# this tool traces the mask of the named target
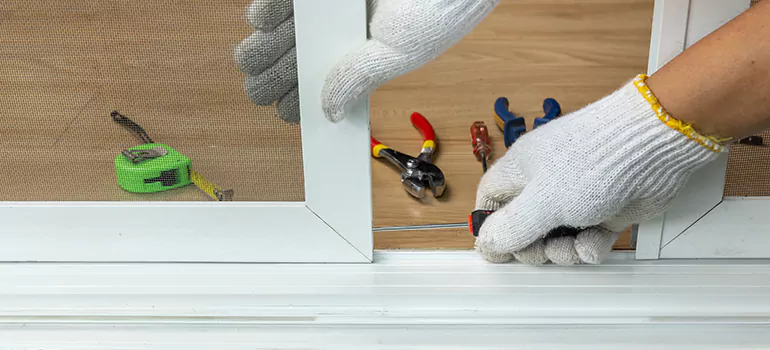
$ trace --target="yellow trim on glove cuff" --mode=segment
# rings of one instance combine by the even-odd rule
[[[648,76],[643,74],[639,74],[634,78],[633,83],[641,94],[650,105],[657,117],[665,124],[669,127],[681,133],[687,137],[697,142],[704,147],[714,152],[722,152],[725,147],[720,143],[731,140],[731,138],[719,138],[712,136],[705,136],[700,134],[693,128],[691,124],[677,119],[668,114],[658,101],[656,97],[646,84]]]

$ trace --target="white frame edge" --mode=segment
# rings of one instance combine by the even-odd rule
[[[693,248],[693,244],[702,246],[698,249],[689,249],[691,253],[695,251],[704,252],[703,247],[713,244],[713,240],[704,239],[701,235],[684,235],[689,230],[696,230],[700,232],[709,229],[694,224],[708,215],[712,215],[712,210],[723,204],[722,198],[723,187],[727,165],[727,156],[725,152],[720,158],[694,173],[691,179],[664,215],[640,224],[638,230],[636,255],[638,259],[648,259],[690,257],[715,257],[714,255],[700,256],[687,255],[678,253],[680,244],[674,242],[686,237],[697,237],[694,242],[684,243],[685,247]],[[742,12],[750,6],[750,0],[723,1],[719,0],[656,0],[655,5],[648,72],[652,74],[685,49]],[[733,211],[730,215],[742,215]],[[713,214],[721,212],[716,210]],[[731,222],[739,221],[730,219]]]
[[[652,74],[660,67],[664,65],[684,50],[687,31],[687,21],[689,14],[689,0],[656,0],[654,4],[653,21],[651,33],[651,38],[650,51],[648,65],[648,75]]]
[[[60,349],[221,349],[288,348],[383,349],[386,345],[432,349],[505,348],[582,349],[613,348],[622,343],[633,349],[665,348],[700,349],[729,344],[765,346],[770,342],[770,265],[756,261],[635,262],[631,253],[615,253],[605,265],[568,267],[486,263],[472,251],[460,252],[377,252],[375,264],[326,265],[294,264],[0,264],[0,343],[11,348]]]
[[[343,56],[366,41],[366,3],[358,0],[295,0],[295,12],[299,83],[302,116],[303,158],[305,173],[305,202],[261,202],[203,203],[169,202],[154,203],[100,202],[0,202],[0,220],[4,223],[0,235],[0,257],[1,261],[91,262],[371,262],[373,253],[368,110],[366,100],[358,106],[342,122],[335,124],[326,120],[321,107],[320,96],[326,73]]]
[[[302,122],[303,157],[305,172],[305,194],[307,207],[364,257],[368,263],[373,259],[372,201],[370,145],[369,101],[365,99],[352,108],[344,120],[336,124],[329,121],[324,117],[320,95],[328,72],[344,55],[359,49],[367,38],[367,10],[365,2],[354,0],[295,0],[295,23],[297,34],[297,49]]]

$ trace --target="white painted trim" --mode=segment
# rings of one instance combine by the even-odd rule
[[[640,348],[689,348],[770,343],[770,265],[760,261],[634,261],[631,253],[616,253],[605,266],[531,267],[516,264],[494,265],[481,260],[474,251],[462,252],[376,252],[374,264],[328,265],[292,264],[0,264],[0,338],[3,345],[28,348],[171,349],[312,348],[381,349],[387,346],[421,346],[436,349],[497,346],[503,348],[581,348],[592,345],[616,345],[627,341]],[[694,338],[692,331],[705,332]]]
[[[690,4],[687,28],[687,34],[685,43],[685,47],[689,47],[716,29],[720,27],[748,9],[751,4],[751,0],[689,0]]]
[[[137,203],[127,204],[105,203],[67,203],[59,207],[54,203],[41,203],[7,204],[1,237],[0,256],[5,261],[128,261],[193,262],[251,262],[255,261],[276,262],[363,262],[368,261],[327,225],[301,203],[242,204],[237,202],[214,206],[195,203]],[[47,214],[44,220],[38,219],[42,210]]]
[[[682,189],[682,193],[673,200],[670,207],[665,216],[665,221],[661,237],[661,248],[668,244],[722,202],[727,165],[728,153],[723,153],[714,161],[706,165],[694,173],[689,181]]]
[[[650,51],[649,72],[653,72],[672,59],[682,51],[748,8],[751,0],[724,1],[720,0],[656,0]],[[672,203],[665,215],[640,224],[638,234],[637,257],[641,259],[655,259],[663,257],[660,250],[669,245],[703,216],[719,205],[722,200],[722,196],[727,164],[726,152],[720,158],[694,173],[692,177],[681,193]],[[673,257],[671,253],[665,257]]]
[[[770,230],[770,222],[767,217],[770,212],[770,200],[762,197],[730,197],[724,199],[721,203],[661,248],[661,258],[768,258],[768,245]]]
[[[342,122],[335,124],[328,121],[323,114],[320,95],[328,72],[344,55],[360,48],[367,38],[366,2],[355,0],[294,0],[299,74],[299,88],[302,99],[301,105],[303,149],[305,175],[305,194],[308,207],[371,262],[373,251],[370,141],[369,107],[368,100],[361,101],[346,117]]]
[[[646,221],[636,226],[637,238],[636,251],[636,258],[641,260],[656,259],[660,259],[660,249],[662,245],[661,239],[662,239],[663,226],[665,219],[665,212],[664,214]]]
[[[517,350],[586,350],[609,349],[638,350],[661,349],[665,350],[766,349],[770,339],[766,324],[717,323],[667,323],[663,321],[656,324],[644,325],[631,324],[571,325],[527,325],[493,324],[451,325],[447,324],[413,325],[338,325],[318,327],[299,325],[226,323],[197,325],[177,324],[160,325],[107,323],[102,326],[91,325],[69,329],[47,325],[9,325],[0,330],[3,344],[9,349],[62,350],[204,350],[305,349],[372,350],[395,349],[438,350],[506,349]]]
[[[303,157],[305,173],[305,202],[273,203],[236,202],[232,203],[193,203],[171,202],[157,203],[95,202],[0,202],[0,221],[4,222],[0,235],[0,261],[214,262],[371,262],[373,246],[371,227],[371,193],[369,148],[368,109],[365,100],[341,123],[335,124],[326,120],[321,109],[320,93],[327,71],[344,55],[366,41],[366,3],[358,0],[295,0],[295,13],[299,79],[302,119]]]
[[[690,4],[690,0],[656,0],[654,4],[653,22],[652,26],[650,51],[648,65],[648,75],[652,74],[684,50],[687,31],[687,27]]]

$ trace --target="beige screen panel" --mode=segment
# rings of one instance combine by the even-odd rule
[[[761,146],[738,144],[733,144],[730,147],[724,193],[725,196],[738,196],[742,197],[759,196],[770,196],[770,147],[767,143],[770,139],[770,131],[766,131],[759,135],[766,143]]]
[[[210,200],[193,185],[169,191],[151,194],[128,193],[118,186],[114,161],[123,149],[137,145],[141,142],[130,133],[112,122],[109,112],[117,110],[139,123],[156,142],[167,144],[191,159],[193,169],[218,185],[235,190],[235,201],[302,201],[304,197],[300,127],[278,119],[274,106],[260,107],[253,104],[243,89],[245,75],[238,70],[233,55],[233,48],[252,32],[244,17],[246,1],[155,1],[79,0],[65,1],[5,0],[0,7],[1,56],[0,80],[0,146],[3,165],[0,169],[3,190],[0,194],[0,201],[139,201],[172,200],[193,201]]]

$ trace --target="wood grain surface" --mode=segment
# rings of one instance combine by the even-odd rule
[[[451,228],[408,230],[382,231],[375,232],[375,249],[426,249],[430,250],[439,249],[456,249],[463,250],[474,249],[475,238],[468,232],[468,228]],[[634,249],[631,240],[631,234],[630,229],[623,232],[619,237],[614,246],[614,250],[629,250]]]
[[[374,214],[376,227],[464,222],[473,208],[476,187],[483,170],[471,152],[469,126],[476,120],[484,121],[490,128],[494,146],[493,159],[502,156],[505,151],[502,135],[493,125],[493,103],[498,96],[509,97],[512,111],[528,119],[529,128],[533,118],[542,116],[541,102],[548,97],[556,98],[566,112],[577,109],[611,92],[640,72],[646,72],[652,16],[652,2],[647,0],[530,0],[503,0],[497,9],[468,36],[442,56],[420,69],[397,79],[378,89],[372,98],[372,135],[389,146],[407,153],[418,154],[421,143],[420,135],[411,127],[408,117],[414,110],[422,113],[433,123],[439,142],[436,164],[445,172],[449,190],[443,198],[419,202],[409,197],[401,188],[399,174],[380,159],[373,162]]]
[[[109,121],[109,112],[116,108],[141,123],[156,140],[168,143],[192,158],[194,167],[219,185],[236,188],[236,200],[303,201],[300,129],[274,118],[275,109],[254,107],[242,90],[244,76],[236,69],[231,49],[251,32],[242,15],[248,0],[197,1],[39,0],[7,0],[0,3],[0,147],[4,163],[0,175],[5,184],[0,200],[206,200],[202,193],[191,187],[155,195],[132,195],[117,188],[112,161],[121,149],[137,144],[135,138]],[[652,0],[503,0],[495,12],[458,45],[431,63],[380,88],[372,97],[372,134],[393,148],[416,155],[422,141],[407,119],[411,112],[420,111],[432,121],[440,141],[436,162],[445,172],[449,186],[445,197],[420,203],[404,193],[396,171],[380,161],[373,160],[374,225],[378,227],[464,222],[473,205],[476,186],[482,171],[471,152],[468,129],[473,120],[483,120],[492,128],[492,104],[499,95],[509,97],[513,111],[531,120],[541,114],[540,105],[545,97],[557,98],[568,112],[606,95],[636,73],[645,71],[651,23]],[[473,243],[462,229],[444,233],[434,230],[419,238],[410,231],[375,234],[378,248],[470,248]],[[494,159],[504,153],[501,134],[493,129]]]
[[[646,0],[587,0],[583,1],[559,0],[503,0],[497,9],[460,43],[431,63],[383,86],[372,97],[372,134],[390,146],[408,153],[417,153],[421,144],[420,136],[409,124],[408,115],[415,110],[421,112],[432,122],[439,140],[437,164],[445,173],[449,189],[444,197],[421,202],[411,198],[400,188],[398,173],[381,161],[373,161],[374,223],[376,227],[456,223],[465,222],[474,204],[476,186],[483,171],[471,151],[469,127],[476,120],[484,121],[490,128],[493,145],[493,159],[502,156],[505,151],[501,132],[495,128],[493,121],[493,104],[497,97],[505,96],[511,101],[511,111],[526,118],[530,128],[533,119],[542,115],[541,102],[548,97],[557,98],[566,113],[575,110],[613,91],[636,74],[646,71],[651,27],[653,2]],[[408,234],[378,233],[374,236],[379,247],[471,247],[467,237],[441,237],[441,232],[432,232],[432,240]]]
[[[138,141],[129,133],[111,122],[108,114],[115,108],[140,123],[156,141],[170,145],[190,157],[197,171],[221,186],[236,189],[236,200],[275,201],[300,201],[304,199],[300,131],[298,126],[286,124],[274,117],[275,109],[255,106],[243,91],[244,75],[237,70],[233,56],[233,47],[252,32],[242,15],[248,0],[206,1],[148,1],[88,0],[64,1],[28,0],[5,0],[0,3],[0,91],[0,146],[4,163],[0,170],[0,178],[4,180],[0,200],[208,200],[193,186],[157,194],[130,194],[117,187],[113,161],[122,149],[136,145]]]

